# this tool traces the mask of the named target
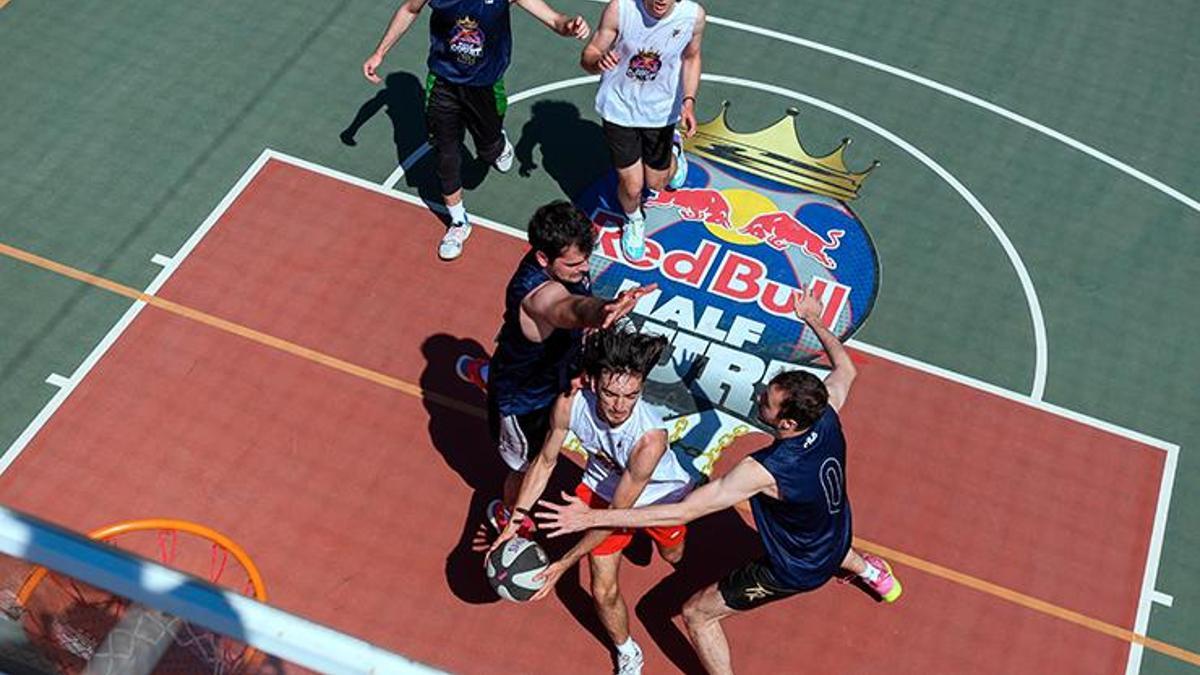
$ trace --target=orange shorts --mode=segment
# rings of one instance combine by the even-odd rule
[[[674,526],[641,528],[641,529],[663,548],[671,548],[684,544],[687,528],[683,525]],[[617,529],[591,551],[592,555],[602,556],[617,553],[629,546],[633,539],[634,529]],[[585,484],[581,483],[575,488],[575,495],[590,507],[595,509],[608,508],[609,504],[606,500],[597,495]]]

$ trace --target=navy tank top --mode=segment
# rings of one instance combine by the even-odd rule
[[[510,62],[512,41],[510,21],[510,0],[431,0],[430,41],[428,68],[434,74],[451,83],[473,86],[491,86],[501,79]]]
[[[558,394],[568,389],[571,377],[575,374],[582,338],[582,330],[555,329],[541,342],[530,341],[520,327],[520,306],[528,294],[552,279],[530,251],[522,260],[506,288],[505,309],[497,346],[491,362],[489,376],[489,392],[494,398],[502,415],[521,415],[549,406]],[[581,282],[564,285],[572,295],[591,296],[590,276],[585,276]]]
[[[821,585],[837,572],[851,544],[852,535],[850,502],[846,493],[845,464],[845,441],[837,412],[830,405],[806,433],[790,438],[776,440],[772,445],[751,455],[774,477],[778,488],[779,500],[760,493],[750,499],[757,528],[779,582],[785,586],[799,590],[807,590]]]

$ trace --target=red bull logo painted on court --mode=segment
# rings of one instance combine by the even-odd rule
[[[823,353],[817,337],[793,313],[793,294],[803,285],[824,302],[823,323],[844,341],[856,332],[871,312],[880,284],[880,265],[867,229],[839,194],[854,194],[864,175],[846,171],[840,157],[846,143],[824,158],[811,158],[799,148],[790,120],[752,138],[727,131],[721,117],[721,130],[705,124],[689,148],[689,172],[681,189],[650,194],[644,203],[647,236],[645,257],[633,262],[624,257],[619,243],[624,214],[616,198],[616,173],[610,173],[576,197],[576,203],[592,217],[599,235],[592,261],[593,288],[598,294],[610,296],[630,286],[657,283],[659,289],[640,300],[631,317],[645,331],[666,335],[671,341],[670,355],[650,374],[645,395],[650,402],[665,406],[680,425],[680,437],[671,439],[677,453],[691,456],[689,467],[710,467],[719,452],[717,439],[753,429],[755,389],[780,371],[810,364]],[[789,160],[789,166],[816,166],[808,175],[794,175],[778,181],[779,171],[762,169],[766,161]],[[829,175],[841,172],[842,183],[825,185]],[[786,130],[791,146],[773,142]]]

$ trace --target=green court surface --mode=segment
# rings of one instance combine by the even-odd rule
[[[1200,181],[1197,177],[1200,95],[1200,4],[1187,0],[1154,3],[919,0],[907,3],[711,0],[698,118],[711,119],[727,99],[730,126],[745,133],[767,127],[795,107],[798,132],[809,151],[821,155],[851,136],[850,168],[881,162],[852,206],[872,235],[882,267],[882,284],[872,314],[856,340],[1180,446],[1147,635],[1195,653],[1200,649],[1200,463],[1191,457],[1200,441],[1200,311]],[[173,254],[265,148],[432,199],[437,193],[428,155],[395,173],[424,140],[420,95],[426,44],[424,17],[384,60],[389,85],[375,88],[359,72],[397,4],[356,0],[212,3],[93,1],[59,4],[14,0],[0,10],[0,242],[141,289],[161,270],[151,257]],[[514,61],[506,79],[511,102],[506,126],[528,170],[486,174],[466,195],[470,212],[521,228],[536,205],[583,189],[607,167],[591,82],[579,82],[578,43],[554,37],[517,10]],[[55,392],[46,376],[71,374],[130,304],[128,300],[2,256],[0,270],[0,449],[12,445]],[[1195,667],[1147,649],[1142,673],[1192,672]],[[598,21],[601,5],[582,0],[557,0],[556,7]],[[1076,559],[1079,584],[1105,584]]]

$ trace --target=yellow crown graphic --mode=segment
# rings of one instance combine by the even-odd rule
[[[731,130],[725,119],[730,102],[725,101],[717,118],[699,125],[694,137],[685,141],[685,149],[694,154],[720,163],[731,164],[744,171],[774,181],[845,201],[856,199],[864,179],[880,163],[876,160],[864,171],[856,173],[849,170],[844,162],[844,153],[851,140],[845,137],[835,150],[824,156],[813,156],[804,149],[797,135],[793,119],[799,111],[789,108],[786,116],[770,127],[745,135]]]

